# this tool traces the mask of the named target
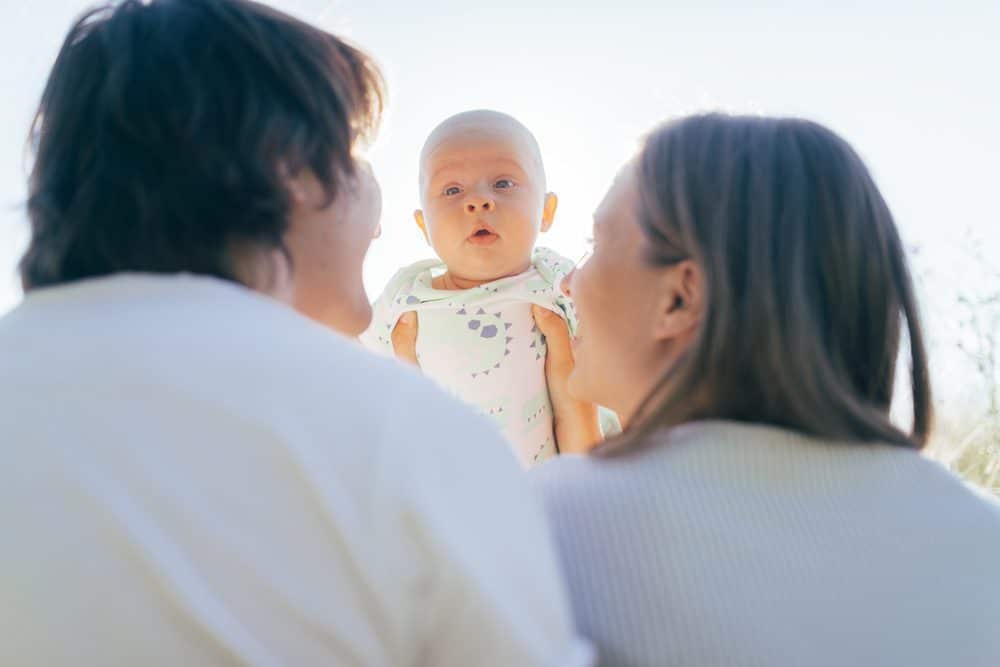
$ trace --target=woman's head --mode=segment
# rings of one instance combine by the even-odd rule
[[[34,159],[28,206],[33,235],[21,265],[22,283],[29,289],[125,271],[169,273],[194,272],[252,284],[260,278],[262,258],[286,257],[292,276],[289,296],[304,313],[344,330],[360,330],[371,316],[361,282],[361,262],[377,226],[379,199],[370,171],[356,160],[355,150],[377,126],[382,104],[381,76],[367,56],[333,36],[266,7],[243,0],[128,0],[87,12],[70,30],[51,72],[32,129]]]
[[[577,302],[581,324],[571,388],[578,396],[602,402],[622,412],[633,440],[656,428],[695,419],[718,418],[778,424],[822,437],[920,446],[925,442],[931,419],[930,394],[924,345],[904,251],[891,215],[863,162],[845,141],[823,127],[805,120],[711,115],[688,117],[653,131],[638,157],[624,168],[595,217],[593,258],[570,277],[567,286]],[[913,434],[905,435],[888,421],[903,323],[908,332],[914,413]]]

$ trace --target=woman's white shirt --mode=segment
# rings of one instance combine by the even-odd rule
[[[931,666],[995,667],[1000,664],[1000,503],[972,490],[938,464],[913,451],[887,446],[821,442],[783,429],[727,422],[701,422],[678,427],[641,452],[608,459],[561,457],[536,468],[532,476],[545,498],[568,581],[578,628],[595,643],[604,665],[774,666]]]

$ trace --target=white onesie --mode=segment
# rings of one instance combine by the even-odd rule
[[[453,394],[494,418],[514,448],[515,454],[524,467],[530,467],[556,454],[551,410],[544,370],[546,344],[531,315],[531,303],[556,311],[568,322],[571,333],[575,333],[576,317],[572,302],[561,291],[559,284],[574,264],[549,249],[536,248],[532,257],[532,267],[525,272],[466,290],[439,290],[432,287],[432,279],[447,269],[438,259],[420,262],[398,271],[374,305],[372,324],[362,336],[362,342],[384,354],[393,355],[391,333],[400,316],[409,310],[418,312],[417,358],[422,371]]]

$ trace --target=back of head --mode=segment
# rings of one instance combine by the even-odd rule
[[[639,159],[640,205],[639,220],[648,241],[648,261],[661,266],[691,258],[704,269],[707,305],[696,341],[648,399],[637,422],[639,432],[698,418],[719,418],[776,424],[824,438],[918,446],[925,443],[931,420],[930,392],[923,338],[904,252],[893,218],[862,160],[845,141],[811,121],[711,114],[686,118],[663,126],[650,136]],[[912,433],[905,434],[888,420],[903,321],[908,328],[914,416]]]
[[[191,272],[235,279],[230,253],[235,244],[282,249],[290,203],[284,184],[287,176],[307,167],[317,175],[331,201],[354,172],[353,147],[377,125],[382,99],[380,74],[364,54],[331,35],[248,0],[127,0],[88,11],[71,29],[52,69],[32,129],[33,166],[28,207],[32,228],[31,242],[19,268],[26,289],[125,271]]]

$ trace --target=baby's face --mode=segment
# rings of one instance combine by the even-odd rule
[[[432,141],[424,150],[421,168],[421,195],[425,228],[429,241],[452,275],[468,280],[487,281],[521,273],[529,268],[534,245],[540,230],[547,228],[551,220],[543,221],[546,197],[541,161],[532,139],[517,128],[486,124],[459,127]]]

